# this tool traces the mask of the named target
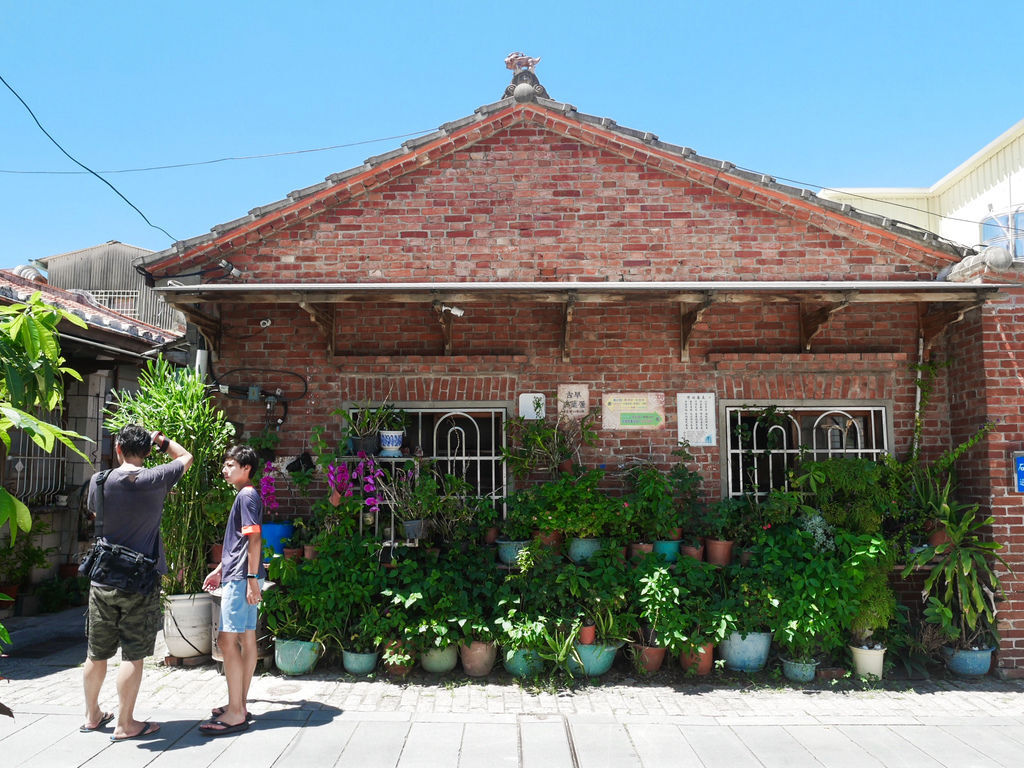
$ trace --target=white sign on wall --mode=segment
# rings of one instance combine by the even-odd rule
[[[589,385],[569,385],[558,385],[557,404],[559,420],[568,419],[579,420],[585,417],[589,411]]]
[[[680,441],[687,441],[690,445],[713,446],[717,444],[717,434],[715,416],[715,393],[677,393],[677,405],[678,437]]]

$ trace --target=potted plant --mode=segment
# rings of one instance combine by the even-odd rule
[[[529,487],[514,492],[506,497],[506,515],[500,526],[501,532],[497,541],[497,553],[500,561],[508,566],[515,563],[518,554],[529,542],[537,525],[537,519],[539,512],[538,492],[536,487]]]
[[[280,442],[280,436],[278,431],[269,427],[265,427],[264,429],[249,436],[246,441],[256,452],[258,457],[262,463],[273,462],[276,456],[276,450]]]
[[[377,455],[380,431],[404,430],[405,412],[386,401],[376,406],[368,402],[354,404],[351,408],[336,409],[332,414],[341,416],[347,437],[351,446],[350,455],[358,455],[362,453],[368,456]],[[394,448],[389,444],[389,450]]]
[[[732,561],[734,541],[739,521],[747,502],[743,499],[735,498],[725,498],[711,505],[703,518],[705,555],[707,561],[717,565],[728,565]]]
[[[45,524],[37,522],[29,533],[17,538],[14,543],[0,548],[0,596],[0,610],[5,610],[13,605],[19,590],[25,583],[34,568],[43,568],[49,565],[48,557],[55,552],[55,548],[41,548],[32,542],[49,529]]]
[[[776,626],[779,601],[774,592],[773,586],[762,579],[760,573],[755,569],[739,565],[733,565],[726,568],[726,579],[727,591],[721,607],[728,631],[718,646],[727,669],[749,672],[762,670],[767,661],[772,639],[772,628]]]
[[[637,542],[650,545],[650,551],[658,552],[669,563],[677,560],[682,532],[674,487],[668,475],[650,461],[634,461],[625,472],[630,492],[628,498],[631,509],[632,522]]]
[[[957,674],[975,676],[987,674],[991,665],[991,656],[999,641],[997,601],[1003,597],[1002,579],[993,566],[996,561],[1009,571],[1009,566],[999,553],[1002,544],[988,539],[984,533],[994,523],[994,516],[979,517],[978,505],[952,504],[945,522],[949,541],[926,547],[911,558],[903,573],[904,579],[917,567],[930,566],[931,570],[925,580],[924,588],[927,604],[924,614],[925,621],[938,627],[949,644],[944,651],[948,668]]]
[[[538,487],[538,505],[546,519],[550,528],[563,531],[568,540],[568,556],[572,561],[583,562],[601,547],[602,538],[616,522],[622,504],[608,497],[598,486],[605,476],[602,470],[591,470],[577,477],[563,475]]]
[[[633,572],[634,584],[634,602],[639,626],[632,646],[635,667],[644,674],[653,674],[661,668],[668,648],[666,638],[662,636],[663,627],[671,623],[671,617],[678,607],[680,585],[666,563],[657,556],[647,556],[640,561]]]
[[[581,446],[594,444],[597,436],[594,426],[598,415],[595,408],[581,418],[576,418],[563,411],[555,419],[511,417],[506,422],[507,447],[502,449],[503,458],[517,479],[526,479],[536,471],[545,471],[553,479],[563,472],[571,472],[573,459],[578,457]]]
[[[663,606],[659,639],[674,654],[678,655],[680,666],[688,673],[703,676],[710,674],[713,666],[714,648],[721,643],[730,627],[730,615],[724,603],[726,590],[723,568],[692,558],[684,558],[676,566],[676,579],[679,590],[672,603],[667,603]]]

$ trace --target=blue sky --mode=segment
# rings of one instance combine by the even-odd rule
[[[0,73],[68,152],[95,171],[107,171],[312,149],[427,131],[499,99],[510,78],[502,59],[513,49],[543,58],[536,72],[553,98],[744,167],[817,186],[929,186],[1024,116],[1020,85],[1013,80],[1014,40],[1024,25],[1024,4],[1000,2],[837,2],[604,2],[312,2],[307,1],[3,2],[0,29]],[[47,140],[12,93],[0,84],[0,268],[114,239],[158,251],[172,244],[95,177],[11,172],[80,170]],[[348,148],[158,171],[105,175],[152,222],[181,240],[400,145],[403,137]]]

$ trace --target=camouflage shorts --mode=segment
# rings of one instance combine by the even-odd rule
[[[161,622],[160,592],[158,588],[149,594],[137,594],[94,585],[90,588],[86,630],[88,641],[88,658],[92,660],[110,659],[115,654],[119,643],[122,650],[122,659],[126,661],[138,661],[154,653],[155,641]]]

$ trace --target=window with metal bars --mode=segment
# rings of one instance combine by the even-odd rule
[[[819,460],[848,456],[876,460],[889,451],[889,434],[888,411],[885,406],[850,403],[824,406],[809,404],[783,406],[754,404],[726,405],[724,410],[727,427],[726,468],[727,494],[734,497],[752,493],[762,496],[774,488],[787,488],[788,474],[798,460]]]

